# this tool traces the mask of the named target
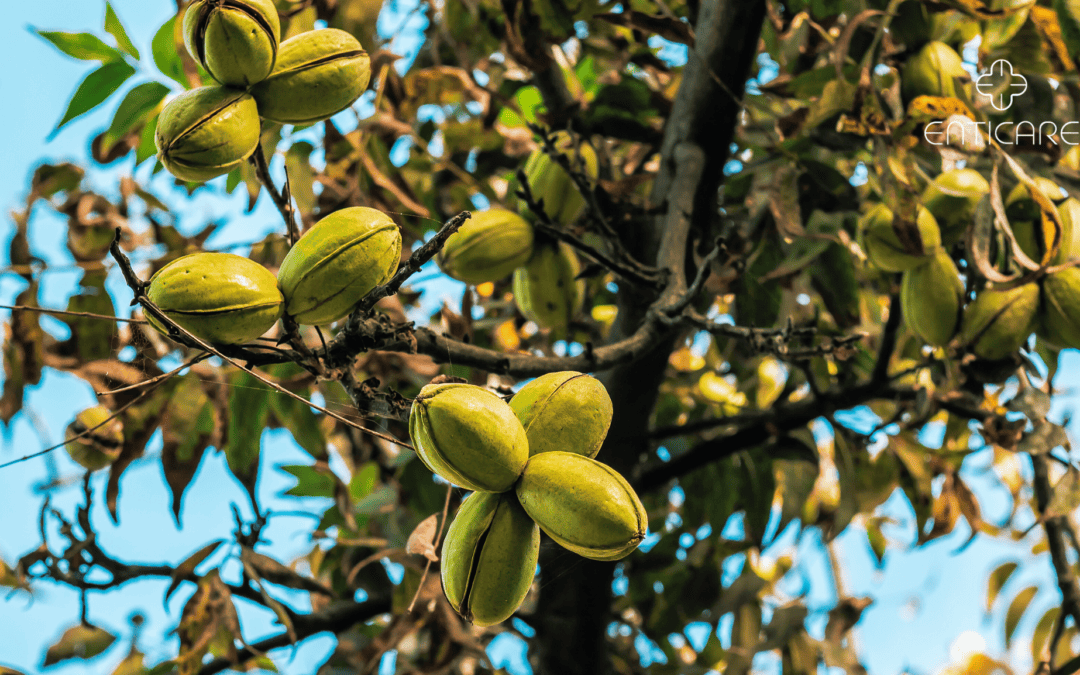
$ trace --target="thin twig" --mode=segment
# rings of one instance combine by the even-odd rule
[[[435,538],[434,544],[437,548],[441,539],[448,515],[449,504],[453,488],[452,484],[447,486],[446,495],[440,521],[440,525]],[[429,573],[432,560],[428,558],[421,578],[416,591],[408,607],[408,612],[412,612],[416,602],[423,590],[424,584]]]
[[[167,379],[177,373],[209,358],[212,354],[200,354],[174,369],[170,371],[141,382],[116,389],[99,392],[94,393],[99,396],[113,395],[153,384],[159,381]]]
[[[875,382],[884,382],[888,380],[888,369],[892,354],[895,349],[901,323],[902,309],[899,294],[892,294],[890,303],[889,312],[882,334],[882,340],[877,359],[870,379]]]
[[[353,603],[342,605],[333,605],[321,612],[294,617],[295,635],[299,641],[322,632],[337,633],[392,610],[390,599],[383,598],[376,599],[372,598],[360,603]],[[279,634],[257,642],[237,652],[237,662],[243,663],[259,654],[264,654],[273,649],[294,644],[288,630]],[[198,675],[213,675],[237,665],[232,660],[225,658],[218,658],[205,665],[198,671]]]
[[[602,233],[610,241],[617,252],[626,262],[643,266],[631,257],[622,245],[621,238],[608,221],[603,209],[599,203],[594,189],[587,177],[573,166],[570,159],[556,147],[553,137],[549,137],[545,130],[537,125],[529,124],[530,131],[541,137],[543,151],[568,174],[573,181],[577,190],[586,199],[589,214],[599,226]]]
[[[431,239],[416,250],[411,255],[399,268],[393,277],[386,283],[377,287],[367,294],[356,306],[349,319],[367,314],[381,299],[397,293],[400,288],[409,278],[415,274],[443,248],[447,239],[457,231],[473,215],[468,211],[463,211],[449,220]]]
[[[291,201],[288,197],[290,191],[287,176],[284,191],[279,192],[272,181],[266,156],[260,141],[250,159],[258,179],[267,191],[282,217],[287,227],[290,246],[294,244],[300,237],[299,227]]]
[[[665,308],[665,314],[672,320],[680,319],[685,310],[690,305],[701,290],[711,273],[711,266],[724,248],[719,240],[710,253],[706,255],[698,269],[694,280],[688,288],[682,293],[682,297],[669,306]]]
[[[440,230],[428,241],[411,254],[388,282],[375,288],[362,298],[350,314],[342,331],[322,352],[327,362],[332,368],[351,361],[351,354],[346,358],[348,343],[358,335],[363,320],[380,300],[396,293],[405,282],[416,273],[442,249],[447,239],[459,229],[471,216],[471,212],[463,211],[446,222]]]
[[[707,319],[693,312],[689,312],[685,318],[688,323],[713,334],[745,340],[753,351],[759,353],[769,353],[787,360],[801,360],[828,355],[839,355],[851,348],[853,344],[865,338],[867,334],[861,332],[846,336],[827,338],[822,344],[802,349],[790,349],[790,343],[795,340],[810,340],[818,333],[814,327],[800,328],[793,326],[790,321],[783,329],[765,329],[751,328],[719,323]]]
[[[1080,626],[1080,586],[1074,573],[1068,557],[1064,531],[1061,524],[1065,517],[1052,515],[1047,516],[1046,511],[1053,497],[1053,489],[1050,484],[1048,462],[1045,455],[1034,453],[1031,456],[1033,471],[1033,486],[1039,511],[1042,518],[1052,563],[1056,573],[1058,586],[1062,596],[1061,607],[1062,614],[1071,616],[1076,624]]]
[[[37,307],[14,305],[4,305],[0,304],[0,309],[26,311],[44,313],[52,315],[68,316],[84,318],[91,318],[111,321],[119,323],[146,324],[146,320],[142,319],[127,318],[123,318],[92,313],[86,312],[78,312]]]
[[[146,296],[145,291],[146,284],[140,280],[131,268],[130,262],[119,246],[119,229],[110,251],[121,267],[129,286],[135,295],[134,301],[141,305],[148,314],[168,328],[170,337],[177,335],[181,336],[198,347],[219,357],[274,389],[353,428],[411,450],[412,446],[389,435],[365,427],[343,416],[317,404],[287,389],[250,368],[244,366],[209,343],[196,336],[174,321]]]
[[[387,557],[404,555],[406,552],[404,548],[393,547],[384,549],[370,555],[359,562],[352,568],[346,578],[346,583],[351,586],[356,576],[363,568],[372,563]]]
[[[126,410],[155,390],[163,381],[156,384],[113,412],[112,414],[100,423],[81,432],[65,439],[64,441],[34,453],[0,464],[1,469],[41,456],[65,446],[71,442],[90,435],[94,431],[110,422]]]
[[[519,169],[517,173],[519,188],[517,194],[537,217],[536,229],[571,246],[624,279],[651,288],[658,290],[662,287],[657,274],[647,274],[641,270],[641,266],[628,266],[614,260],[609,256],[582,241],[567,230],[551,221],[541,203],[532,192],[531,187],[523,170]]]

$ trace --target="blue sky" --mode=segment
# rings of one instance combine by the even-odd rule
[[[916,551],[902,546],[912,538],[907,507],[895,496],[884,509],[901,523],[891,531],[898,540],[881,571],[874,566],[862,529],[855,525],[837,541],[845,593],[875,597],[855,635],[872,674],[889,675],[908,669],[927,673],[948,661],[950,645],[966,630],[983,637],[991,653],[1004,654],[1000,609],[991,620],[982,613],[987,572],[1006,559],[1028,560],[1029,541],[1012,546],[981,537],[965,548],[966,524],[955,534]],[[50,141],[46,141],[69,95],[93,65],[68,59],[28,31],[28,26],[67,31],[100,31],[104,4],[91,0],[11,3],[0,31],[0,53],[11,66],[0,72],[0,92],[4,94],[5,161],[0,164],[0,206],[6,211],[19,207],[34,166],[41,160],[86,162],[88,138],[108,124],[115,102],[70,124]],[[120,528],[113,526],[101,506],[92,515],[105,548],[130,561],[177,563],[210,539],[229,536],[232,524],[229,501],[246,508],[241,488],[229,477],[219,453],[209,454],[186,498],[183,523],[198,523],[198,528],[177,528],[171,518],[154,439],[145,458],[130,468],[122,485]],[[0,556],[10,563],[38,543],[35,524],[42,496],[34,487],[55,477],[70,482],[52,493],[54,506],[70,514],[81,499],[75,465],[61,452],[2,470],[0,480]],[[45,647],[77,617],[77,594],[61,586],[42,586],[32,601],[18,594],[0,602],[0,663],[36,673]],[[175,653],[176,639],[166,637],[192,589],[188,583],[163,607],[164,581],[138,582],[113,593],[90,595],[90,619],[124,636],[131,635],[126,620],[136,610],[148,616],[139,645],[152,663]],[[212,245],[253,240],[281,226],[276,213],[264,199],[252,215],[243,215],[244,198],[208,194],[187,202],[174,192],[169,203],[184,206],[177,216],[178,228],[195,231],[212,219],[228,223]],[[52,373],[28,396],[28,405],[54,443],[77,411],[95,403],[88,385],[68,375]],[[813,535],[797,541],[784,535],[767,555],[798,549],[800,564],[795,574],[806,579],[814,630],[822,630],[824,613],[836,598],[821,547]],[[115,0],[112,4],[140,49],[148,55],[149,38],[176,8],[172,0]],[[59,266],[70,260],[62,246],[65,222],[39,208],[31,225],[34,250]],[[275,554],[286,557],[304,552],[311,519],[284,514],[273,519],[268,532]],[[314,511],[325,506],[319,501],[278,497],[291,483],[282,472],[267,464],[261,467],[260,498],[264,504],[281,511]],[[1001,514],[1007,499],[986,475],[987,453],[977,453],[965,463],[963,476],[974,485],[987,512]],[[274,653],[283,673],[306,673],[332,649],[333,639],[322,637],[308,641],[294,653]],[[27,416],[19,416],[2,442],[0,462],[38,450],[42,443]],[[1010,581],[1012,592],[1032,582],[1042,585],[1034,606],[1043,611],[1057,600],[1046,556]],[[266,431],[263,457],[273,456],[279,465],[309,461],[282,431]],[[43,283],[43,304],[62,308],[79,277],[76,271],[50,273]],[[242,623],[250,641],[277,632],[267,615],[240,601]],[[115,194],[117,180],[131,168],[124,162],[92,173],[89,183],[106,194]],[[440,279],[428,286],[425,312],[460,295],[460,285]],[[502,639],[492,655],[516,675],[527,672],[515,643]],[[0,302],[10,304],[23,285],[17,277],[0,275]],[[127,650],[122,639],[94,667],[107,673]],[[0,221],[0,242],[4,256],[12,230],[10,220]],[[130,295],[117,278],[109,284],[122,307]],[[1019,631],[1028,633],[1042,611],[1031,611]],[[78,664],[49,670],[56,673],[83,672]],[[1071,353],[1063,373],[1076,372],[1076,355]],[[104,490],[104,475],[94,477],[95,489]],[[59,322],[45,320],[50,330],[62,331]],[[228,563],[223,573],[236,574],[235,563]],[[692,629],[688,636],[692,645],[701,637]],[[1076,387],[1075,378],[1058,386]],[[415,46],[402,41],[400,51]],[[393,672],[389,658],[383,671]],[[146,179],[145,166],[136,177]]]
[[[4,163],[0,164],[0,202],[7,211],[21,206],[34,167],[42,161],[88,163],[88,139],[108,125],[119,98],[70,124],[47,141],[72,91],[94,64],[69,60],[30,32],[30,27],[73,32],[86,31],[101,33],[105,2],[17,3],[0,32],[0,53],[20,66],[0,73],[0,91],[13,103],[2,112],[8,133]],[[124,561],[177,564],[208,541],[231,536],[231,502],[250,515],[242,489],[230,476],[219,453],[208,454],[186,495],[182,523],[195,526],[178,528],[172,520],[160,463],[160,440],[150,441],[147,454],[124,474],[120,504],[120,527],[114,526],[99,503],[91,514],[104,548]],[[36,515],[43,496],[34,487],[58,478],[67,484],[51,492],[53,506],[70,514],[81,501],[78,469],[61,450],[47,457],[6,468],[0,478],[0,557],[10,563],[37,545]],[[151,664],[176,654],[176,639],[168,635],[193,587],[187,583],[163,606],[167,579],[129,584],[117,592],[90,595],[90,620],[124,637],[93,665],[107,673],[127,653],[128,617],[138,611],[146,616],[139,643]],[[20,593],[0,601],[0,663],[30,673],[38,671],[45,648],[78,618],[78,594],[59,585],[43,585],[32,601]],[[209,244],[216,247],[257,239],[282,227],[276,211],[265,198],[251,215],[244,215],[245,196],[227,197],[219,191],[190,201],[174,190],[166,201],[171,205],[183,204],[174,224],[185,232],[197,231],[210,221],[227,223]],[[88,384],[65,374],[49,373],[27,398],[27,406],[48,432],[50,444],[59,440],[65,426],[79,410],[96,403]],[[114,0],[113,6],[148,63],[150,36],[176,10],[172,1]],[[259,497],[263,507],[282,512],[320,512],[327,505],[320,500],[279,497],[294,481],[266,461],[260,469]],[[32,246],[51,264],[61,268],[71,260],[63,246],[66,222],[43,208],[37,208],[31,226]],[[286,560],[306,552],[312,518],[282,514],[273,518],[266,533],[273,553]],[[295,653],[283,649],[272,654],[284,673],[307,673],[333,649],[332,637],[308,639]],[[30,421],[22,414],[13,424],[0,450],[0,463],[43,447]],[[268,430],[263,436],[264,458],[272,456],[277,465],[311,462],[285,432]],[[42,304],[63,308],[80,275],[75,269],[48,274],[42,283]],[[252,640],[280,632],[266,613],[238,602],[245,634]],[[118,178],[132,172],[128,161],[93,171],[87,183],[105,194],[116,194]],[[0,302],[10,304],[25,284],[15,275],[0,276]],[[130,293],[115,273],[108,283],[122,312]],[[0,224],[4,255],[13,230],[9,219]],[[85,672],[81,663],[49,669],[49,673]],[[222,567],[226,578],[239,578],[235,559]],[[62,337],[63,324],[46,318],[45,327]],[[98,495],[104,492],[105,472],[92,479]],[[168,193],[169,178],[161,176],[153,183]],[[207,565],[220,564],[229,552],[222,549]],[[135,175],[141,181],[147,181],[150,162]],[[294,596],[294,608],[305,609]],[[134,227],[147,226],[136,217]]]

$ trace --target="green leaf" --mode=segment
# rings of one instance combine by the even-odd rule
[[[988,581],[988,586],[986,598],[986,610],[989,614],[993,605],[1001,590],[1018,567],[1018,563],[1014,562],[1006,562],[993,570],[990,575]]]
[[[109,2],[106,2],[106,10],[104,26],[105,30],[115,38],[120,49],[136,59],[140,59],[140,54],[131,41],[124,27]]]
[[[649,116],[657,114],[651,103],[652,93],[646,84],[634,78],[625,78],[616,84],[603,85],[599,88],[587,114],[587,125],[594,126],[601,124],[609,118],[625,118],[644,122]]]
[[[775,227],[772,215],[766,212],[767,223],[763,224],[767,231],[756,251],[751,255],[746,270],[736,285],[736,319],[740,325],[765,328],[774,326],[779,316],[783,289],[778,280],[767,280],[763,278],[786,261],[786,256],[775,233]]]
[[[224,542],[224,540],[217,540],[206,545],[192,554],[176,567],[171,576],[171,582],[164,596],[164,602],[167,602],[172,593],[178,588],[180,584],[188,576],[195,573],[196,568],[207,558],[215,552]]]
[[[67,630],[56,643],[48,648],[43,663],[44,668],[65,660],[74,659],[90,659],[104,652],[117,639],[112,634],[100,628],[86,624],[79,624]]]
[[[70,121],[95,108],[103,102],[117,90],[135,71],[134,67],[123,61],[116,61],[104,65],[89,74],[80,84],[73,95],[61,120],[53,131],[52,136]]]
[[[316,459],[324,459],[327,454],[327,440],[320,421],[321,417],[308,405],[284,394],[276,393],[269,398],[270,411],[277,423],[291,432],[297,444]],[[269,369],[270,373],[279,381],[287,380],[303,372],[301,368],[295,364],[279,364]],[[303,396],[309,396],[310,391],[306,388],[295,392]]]
[[[543,107],[542,97],[538,89],[533,86],[527,86],[518,90],[514,96],[516,102],[521,111],[520,116],[509,106],[504,106],[500,112],[499,117],[500,123],[512,127],[526,127],[526,122],[534,124],[538,122],[537,114]]]
[[[40,197],[49,198],[59,192],[69,192],[78,188],[84,176],[85,172],[82,168],[70,163],[44,164],[35,169],[31,185],[32,193]]]
[[[287,465],[279,467],[284,471],[294,476],[297,480],[297,485],[285,492],[286,495],[302,497],[320,497],[333,498],[335,494],[335,477],[328,471],[320,471],[316,466],[300,465]]]
[[[1041,617],[1032,635],[1031,647],[1034,663],[1038,663],[1042,658],[1043,650],[1047,648],[1051,633],[1060,615],[1061,607],[1052,607]]]
[[[315,175],[309,159],[314,148],[309,142],[300,141],[292,144],[285,156],[285,160],[291,194],[295,201],[300,215],[309,214],[314,208],[316,199],[314,188]]]
[[[175,81],[185,88],[189,87],[177,48],[175,33],[176,16],[173,16],[162,25],[153,38],[151,47],[154,63],[161,73]]]
[[[110,675],[143,675],[147,672],[144,666],[144,655],[133,647],[132,650]]]
[[[101,319],[73,316],[62,318],[71,330],[71,339],[67,342],[81,361],[86,362],[109,358],[114,352],[118,330],[116,323]],[[106,274],[104,270],[87,270],[83,275],[77,294],[71,296],[67,308],[70,312],[83,312],[105,316],[116,316],[112,299],[105,286]],[[99,237],[102,245],[111,240],[111,233],[106,229],[94,228],[89,232],[79,232],[74,229],[68,234],[69,246],[79,238]]]
[[[240,169],[236,168],[229,172],[226,178],[225,190],[227,194],[232,194],[240,183],[242,179]]]
[[[170,91],[168,87],[158,82],[147,82],[135,86],[126,94],[117,109],[103,140],[103,146],[108,149],[134,128],[143,123],[151,116],[158,105]]]
[[[382,512],[389,507],[392,507],[397,501],[397,491],[393,488],[387,485],[382,485],[375,489],[375,490],[356,502],[354,511],[358,515],[374,515]]]
[[[1080,506],[1080,471],[1070,468],[1053,487],[1053,494],[1043,514],[1044,518],[1067,516]],[[1053,448],[1046,448],[1046,452]]]
[[[843,11],[843,3],[839,0],[811,0],[812,15],[816,18],[826,18],[834,16]]]
[[[257,475],[261,445],[261,436],[269,414],[269,402],[271,391],[268,386],[246,371],[233,372],[229,378],[228,427],[227,445],[224,450],[230,470],[249,491],[254,491]]]
[[[866,520],[866,531],[868,543],[874,556],[877,568],[882,569],[884,562],[884,557],[887,547],[887,540],[882,530],[882,524],[885,519],[881,517],[875,517]]]
[[[852,328],[860,324],[861,314],[859,292],[859,285],[850,251],[843,244],[831,243],[810,269],[812,287],[820,294],[823,303],[830,313],[838,326],[842,328]]]
[[[40,36],[55,46],[58,50],[67,55],[80,60],[95,60],[106,63],[124,60],[121,52],[105,43],[95,35],[88,33],[74,33],[43,31],[34,31]]]
[[[1005,620],[1005,644],[1007,649],[1010,647],[1013,636],[1023,616],[1031,601],[1038,591],[1038,586],[1029,586],[1021,591],[1014,599],[1008,608]]]
[[[1080,0],[1054,0],[1053,5],[1054,9],[1057,14],[1063,38],[1070,55],[1075,59],[1080,52]]]
[[[582,87],[586,96],[590,97],[595,94],[600,85],[599,79],[600,75],[597,71],[597,63],[595,57],[589,55],[579,61],[575,67],[574,72]]]
[[[766,542],[765,537],[772,512],[771,508],[776,486],[775,475],[772,465],[772,460],[760,448],[750,451],[742,452],[732,457],[736,472],[741,476],[742,484],[738,492],[740,505],[745,512],[744,524],[747,538],[761,546]]]
[[[0,587],[12,589],[20,589],[30,591],[28,583],[23,579],[8,565],[0,558]],[[0,669],[0,675],[3,675],[3,671]]]
[[[217,423],[217,417],[214,405],[204,391],[199,380],[185,378],[179,384],[166,409],[162,424],[162,463],[167,484],[172,494],[172,512],[178,524],[183,494],[194,477],[206,448],[210,445]]]
[[[155,138],[156,127],[159,115],[156,115],[144,125],[140,138],[140,143],[136,150],[136,166],[140,165],[144,161],[156,155],[157,150]],[[168,211],[167,207],[161,210]]]
[[[349,487],[350,496],[354,502],[358,502],[372,492],[377,482],[379,474],[379,465],[375,462],[367,462],[359,470],[355,472],[350,482]]]

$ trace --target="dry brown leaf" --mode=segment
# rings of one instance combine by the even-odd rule
[[[436,552],[437,544],[436,540],[438,525],[438,514],[432,514],[417,525],[408,538],[406,545],[406,553],[421,555],[432,562],[438,562],[439,558]]]

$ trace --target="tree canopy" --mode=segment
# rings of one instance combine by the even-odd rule
[[[848,596],[835,555],[836,600],[825,608],[811,606],[796,554],[766,554],[780,536],[817,537],[826,555],[839,535],[858,531],[883,569],[894,551],[918,549],[957,531],[1027,547],[1028,556],[992,569],[981,602],[1004,617],[1005,644],[1024,636],[1037,673],[1067,675],[1080,670],[1080,591],[1074,521],[1080,472],[1072,461],[1058,367],[1080,339],[1080,164],[1080,6],[1061,0],[278,0],[225,1],[282,43],[317,30],[344,30],[364,48],[335,47],[371,76],[350,108],[304,120],[256,82],[231,86],[263,107],[258,128],[221,127],[223,146],[251,131],[254,148],[211,180],[180,180],[169,103],[224,76],[185,35],[187,1],[177,0],[176,13],[152,36],[131,35],[107,1],[103,30],[36,32],[63,54],[88,65],[55,129],[102,105],[114,109],[109,126],[87,139],[94,164],[43,162],[34,172],[14,219],[6,271],[23,279],[4,324],[0,421],[12,426],[45,373],[66,372],[93,390],[101,406],[53,435],[109,456],[78,482],[51,488],[82,491],[73,510],[40,503],[40,545],[0,561],[0,582],[18,598],[55,582],[80,591],[83,613],[40,659],[43,668],[131,646],[117,673],[197,673],[276,668],[268,652],[330,633],[338,643],[318,672],[374,672],[391,652],[401,673],[496,673],[485,650],[500,633],[517,635],[536,673],[817,673],[821,667],[866,672],[856,640],[860,617],[875,598]],[[441,538],[468,491],[439,479],[417,455],[409,418],[420,389],[433,382],[468,382],[507,400],[533,377],[564,371],[592,373],[610,396],[613,418],[597,457],[637,491],[650,525],[641,547],[620,560],[585,560],[543,536],[537,573],[513,619],[480,629],[454,612],[440,583]],[[257,339],[206,339],[154,303],[148,280],[180,256],[213,250],[222,223],[178,224],[195,199],[228,193],[275,206],[273,233],[226,249],[276,275],[301,236],[330,215],[361,206],[384,213],[402,238],[388,269],[338,320],[310,319],[293,309]],[[116,555],[96,533],[104,525],[126,531],[118,509],[132,489],[124,473],[137,459],[160,464],[177,524],[199,531],[185,495],[215,452],[247,493],[228,539],[208,539],[179,562]],[[168,658],[149,659],[135,623],[123,636],[90,621],[86,605],[128,584],[157,577],[185,599]],[[272,466],[293,481],[285,496],[311,515],[305,556],[291,560],[265,544],[264,531],[278,514],[258,502],[267,428],[284,430],[306,454],[304,462]],[[451,283],[453,236],[494,207],[518,218],[499,221],[498,278]],[[35,250],[31,233],[44,211],[60,215],[69,228],[62,260]],[[42,279],[74,263],[80,276],[65,306],[44,306]],[[941,666],[958,673],[1012,672],[1017,664],[987,650]],[[417,29],[415,57],[403,58],[397,36],[376,29],[380,14]],[[1004,513],[989,517],[967,471],[983,466]],[[270,636],[246,630],[236,607],[254,607],[276,622]],[[309,108],[359,82],[353,74],[295,104]],[[65,451],[63,444],[0,458],[0,469]],[[461,299],[432,308],[426,277]],[[94,180],[108,164],[124,176],[109,190]],[[1040,570],[1045,582],[1017,588],[1024,566]],[[702,640],[684,640],[689,626],[705,626]]]

